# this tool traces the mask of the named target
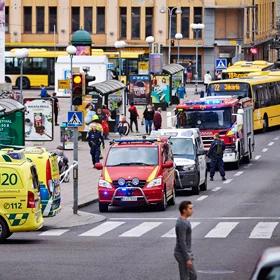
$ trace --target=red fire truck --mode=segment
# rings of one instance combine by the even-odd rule
[[[254,149],[253,113],[253,104],[250,98],[245,98],[239,99],[235,97],[208,97],[193,101],[189,101],[176,107],[176,124],[177,128],[199,128],[205,149],[209,149],[210,145],[213,140],[214,134],[219,133],[226,146],[223,159],[225,163],[233,163],[238,170],[240,162],[243,158],[244,162],[249,162],[252,157],[252,153]]]

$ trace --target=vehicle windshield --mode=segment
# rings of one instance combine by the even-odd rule
[[[214,84],[210,84],[207,91],[207,95],[210,96],[231,96],[244,97],[248,97],[249,95],[249,88],[248,84],[242,83],[218,83]]]
[[[106,166],[153,166],[158,165],[158,148],[156,147],[116,147],[110,149],[107,159]]]
[[[191,138],[171,138],[172,148],[173,153],[174,157],[180,157],[184,158],[193,159],[195,158],[195,152],[193,142]]]
[[[280,279],[280,266],[278,265],[274,266],[269,266],[262,268],[258,276],[257,280],[265,280]]]
[[[211,129],[223,129],[230,128],[232,125],[232,121],[231,108],[221,108],[223,109],[219,109],[208,111],[210,110],[196,111],[188,111],[180,112],[177,117],[178,121],[178,125],[179,127],[188,128]]]

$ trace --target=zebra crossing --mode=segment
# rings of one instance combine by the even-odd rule
[[[108,220],[93,226],[89,229],[70,228],[68,229],[50,229],[40,232],[36,232],[39,236],[46,237],[63,237],[71,234],[81,238],[89,237],[94,238],[154,238],[171,239],[176,237],[174,225],[175,221],[117,221]],[[199,239],[203,238],[208,239],[224,239],[233,237],[236,235],[241,238],[252,239],[276,239],[280,238],[280,229],[279,222],[271,221],[247,221],[241,220],[239,221],[191,221],[191,225],[193,230],[193,239]]]

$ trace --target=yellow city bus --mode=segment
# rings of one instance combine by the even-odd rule
[[[67,55],[67,51],[49,51],[45,49],[28,49],[28,57],[24,59],[23,68],[23,89],[27,89],[33,87],[40,87],[41,85],[48,86],[53,86],[55,81],[54,72],[55,62],[58,56],[63,56]],[[20,82],[20,62],[16,55],[16,49],[13,49],[5,53],[5,78],[6,82],[12,83],[12,86],[19,88]]]
[[[263,61],[259,60],[257,61],[239,61],[230,66],[225,70],[222,71],[222,79],[223,79],[244,78],[248,76],[248,74],[256,72],[265,71],[272,69],[274,65],[273,64],[266,61]]]
[[[243,78],[244,79],[230,79],[218,81],[214,81],[210,83],[208,88],[207,95],[214,96],[232,96],[249,97],[253,99],[254,103],[254,130],[261,130],[266,131],[270,127],[280,125],[280,71],[274,71],[276,72],[271,72],[266,75]]]

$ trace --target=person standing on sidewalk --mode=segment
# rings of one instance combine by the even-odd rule
[[[210,148],[207,155],[211,159],[210,166],[210,181],[213,181],[216,169],[217,167],[219,171],[223,181],[225,181],[226,180],[225,175],[223,158],[223,154],[225,149],[225,145],[223,141],[221,141],[220,136],[217,132],[214,136],[214,140],[211,144]]]
[[[103,136],[101,132],[97,130],[97,125],[93,123],[90,127],[90,131],[88,133],[87,138],[90,149],[90,153],[92,158],[93,167],[95,167],[95,164],[99,162],[100,160],[100,156],[101,152],[100,147],[102,143],[103,150],[105,147],[105,145]]]
[[[181,100],[183,100],[185,96],[186,92],[185,86],[182,82],[181,84],[177,89],[177,95],[179,99],[179,103],[181,103]]]
[[[182,201],[179,206],[180,216],[177,220],[175,229],[176,235],[176,245],[174,251],[174,257],[178,263],[180,276],[180,280],[197,280],[197,274],[194,267],[193,262],[193,256],[191,247],[192,239],[192,231],[191,224],[189,220],[193,212],[193,206],[191,201]]]
[[[145,119],[145,124],[146,134],[150,134],[152,130],[153,121],[155,112],[152,105],[150,103],[146,108],[143,114],[143,118]]]
[[[161,107],[159,107],[155,112],[153,121],[154,125],[154,129],[157,130],[161,129],[162,124]]]
[[[138,123],[137,119],[139,115],[136,107],[134,104],[134,102],[132,102],[131,101],[130,106],[128,110],[130,114],[130,129],[132,133],[133,131],[133,122],[135,125],[136,130],[137,134],[139,132],[138,129]]]
[[[210,73],[210,71],[206,71],[208,72],[204,75],[204,80],[205,90],[207,93],[208,86],[211,81],[212,81],[212,77]]]
[[[54,116],[55,122],[55,126],[56,126],[60,125],[58,123],[58,113],[60,109],[59,104],[58,98],[55,96],[57,95],[55,91],[52,95],[53,102]]]

